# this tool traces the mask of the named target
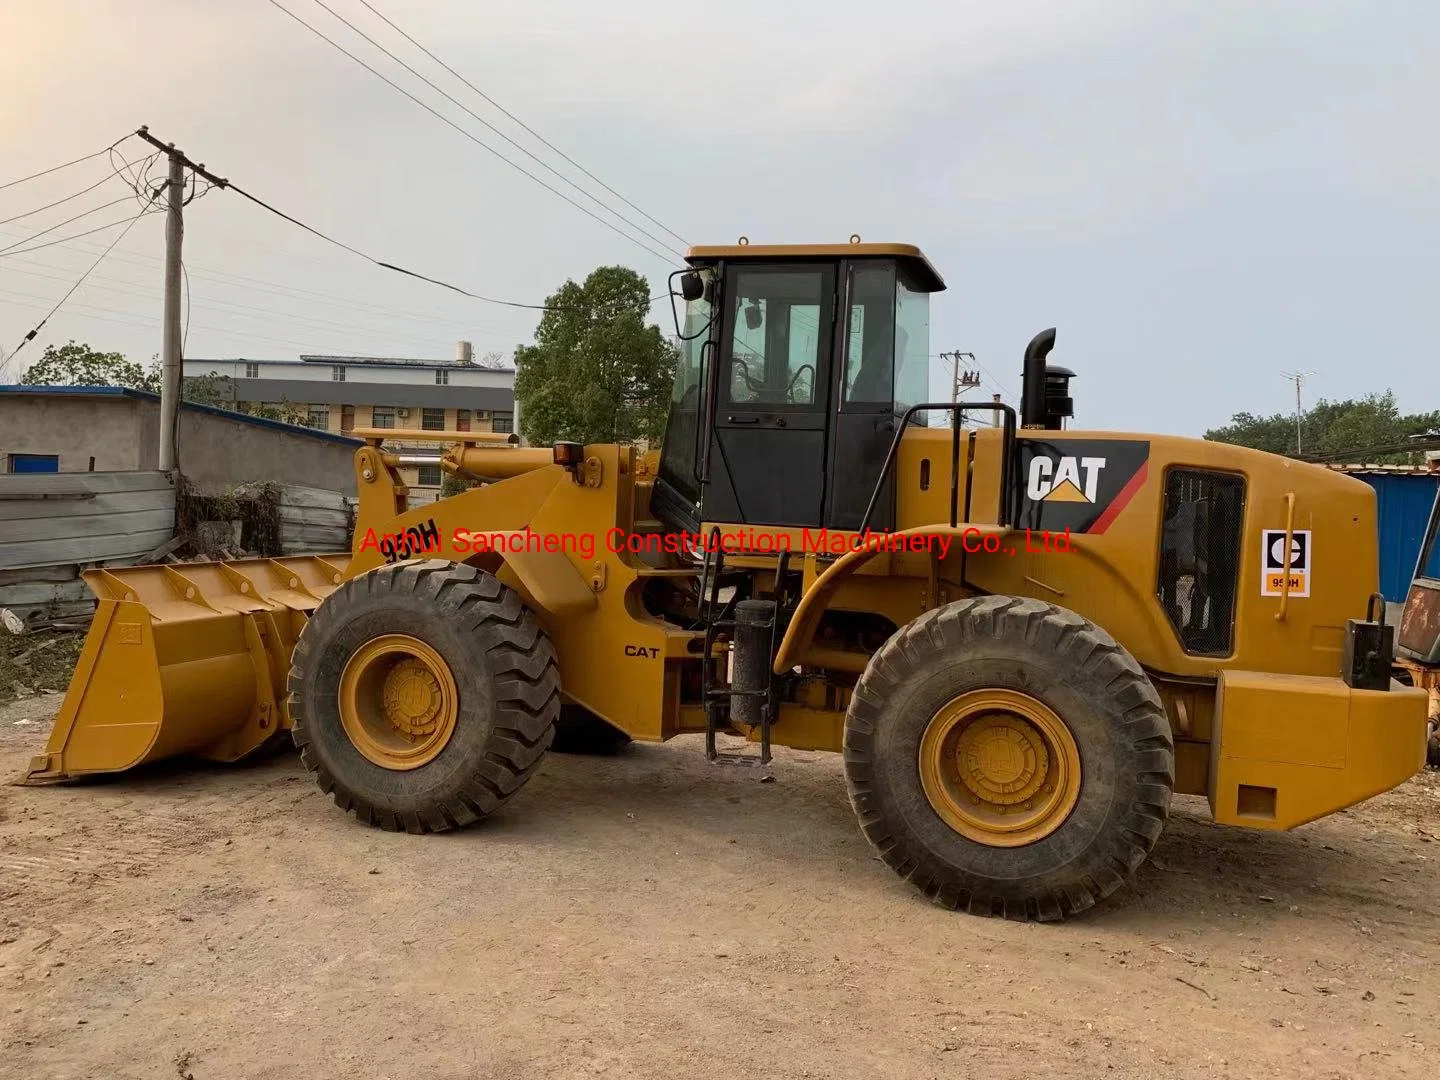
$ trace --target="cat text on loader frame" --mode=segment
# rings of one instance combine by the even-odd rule
[[[1040,333],[1024,351],[1021,404],[927,404],[929,299],[944,283],[924,254],[908,244],[696,247],[671,280],[682,350],[662,448],[644,455],[618,445],[527,447],[484,433],[368,430],[355,462],[360,507],[352,552],[330,556],[98,570],[86,574],[100,606],[48,745],[27,774],[33,783],[124,769],[176,754],[237,761],[276,737],[292,737],[317,784],[363,823],[418,833],[463,827],[497,810],[535,773],[548,749],[597,750],[703,732],[709,756],[768,762],[772,744],[840,752],[859,825],[887,864],[938,903],[976,913],[1049,920],[1086,909],[1118,889],[1156,843],[1175,792],[1205,795],[1218,823],[1287,830],[1397,786],[1424,766],[1427,709],[1424,691],[1358,676],[1354,634],[1379,586],[1375,494],[1363,481],[1266,453],[1196,439],[1069,428],[1071,371],[1047,363],[1055,332]],[[434,504],[411,507],[387,438],[432,440],[442,469],[479,484]],[[716,733],[744,735],[751,748],[734,756],[716,751]]]

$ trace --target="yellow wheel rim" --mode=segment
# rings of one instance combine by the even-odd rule
[[[433,760],[448,743],[455,729],[458,712],[458,690],[448,665],[436,650],[415,637],[392,633],[368,641],[350,657],[342,673],[339,690],[339,710],[344,731],[357,750],[372,763],[390,770],[412,770]]]
[[[1061,826],[1075,806],[1081,788],[1081,768],[1077,742],[1054,710],[1024,692],[995,688],[968,692],[951,700],[934,715],[921,738],[919,768],[923,789],[932,808],[950,827],[972,841],[996,847],[1018,847],[1043,839]]]

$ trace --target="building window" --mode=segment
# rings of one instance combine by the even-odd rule
[[[244,378],[259,378],[260,372],[260,366],[258,362],[245,362]]]
[[[497,412],[493,412],[492,431],[499,433],[509,433],[513,432],[513,412]]]
[[[456,413],[456,430],[469,432],[471,429],[471,414],[470,410],[458,409]]]
[[[422,430],[433,431],[445,431],[445,409],[424,408],[422,414]]]
[[[354,429],[355,423],[355,413],[354,406],[348,405],[343,405],[341,413],[341,432],[348,432]]]
[[[346,370],[344,365],[332,365],[332,381],[342,382],[346,381]]]
[[[418,466],[418,477],[417,482],[418,486],[439,487],[442,482],[442,468],[437,465]]]
[[[436,385],[449,385],[449,370],[437,369],[435,372],[435,381]]]
[[[324,405],[311,405],[308,410],[307,426],[323,431],[329,429],[329,407]]]
[[[376,406],[372,408],[372,427],[377,428],[393,429],[395,425],[395,412],[393,407]]]

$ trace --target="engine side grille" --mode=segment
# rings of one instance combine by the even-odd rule
[[[1186,653],[1201,655],[1227,655],[1232,651],[1244,513],[1245,480],[1233,474],[1175,467],[1166,474],[1157,595]]]

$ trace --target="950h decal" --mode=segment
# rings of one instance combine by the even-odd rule
[[[1094,535],[1103,534],[1145,482],[1150,450],[1149,441],[1070,439],[1050,441],[1023,437],[1018,441],[1019,527]]]

